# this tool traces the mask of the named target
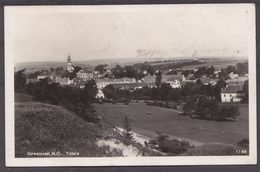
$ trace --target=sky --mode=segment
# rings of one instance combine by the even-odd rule
[[[61,61],[65,61],[69,53],[73,61],[83,61],[99,59],[124,58],[168,58],[185,57],[226,56],[248,56],[249,39],[252,34],[252,30],[254,18],[254,6],[249,4],[233,4],[219,5],[213,4],[211,5],[133,5],[89,6],[11,6],[5,7],[5,54],[7,58],[13,58],[15,62]]]

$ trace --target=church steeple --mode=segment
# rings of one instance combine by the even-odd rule
[[[68,55],[67,62],[67,71],[71,72],[69,73],[73,72],[74,68],[72,64],[71,58],[69,53]]]
[[[68,54],[67,63],[71,63],[71,59],[70,54]]]

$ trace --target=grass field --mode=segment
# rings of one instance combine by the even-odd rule
[[[95,106],[98,113],[115,125],[123,127],[124,118],[126,115],[130,118],[130,122],[133,130],[138,133],[148,136],[153,137],[157,136],[156,132],[160,132],[168,134],[179,138],[183,138],[203,143],[219,143],[236,144],[241,140],[248,137],[248,105],[240,105],[239,108],[241,115],[237,118],[236,122],[229,122],[211,121],[196,119],[192,119],[189,117],[179,115],[175,110],[169,109],[159,107],[147,106],[143,103],[130,103],[129,105],[117,104],[96,104]]]

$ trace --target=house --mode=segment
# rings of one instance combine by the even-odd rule
[[[147,86],[148,87],[153,88],[151,87],[155,87],[155,83],[148,83],[140,82],[137,82],[133,83],[126,83],[114,84],[110,84],[114,86],[114,88],[124,90],[133,90],[140,89]]]
[[[43,71],[42,73],[37,76],[37,78],[38,80],[48,78],[52,79],[52,77],[51,72],[47,71]]]
[[[83,70],[81,70],[76,73],[77,78],[81,79],[85,81],[90,80],[94,78],[93,73],[89,73]]]
[[[166,83],[171,84],[169,85],[173,88],[181,88],[181,82],[185,80],[185,79],[184,75],[162,75],[162,83]]]
[[[240,85],[244,84],[244,82],[248,80],[248,76],[246,75],[244,76],[238,76],[238,77],[234,79],[230,79],[226,81],[229,85],[234,84],[242,84]]]
[[[96,95],[96,98],[99,99],[104,99],[105,97],[104,93],[102,92],[103,91],[99,89]]]
[[[155,83],[156,79],[156,76],[154,75],[147,75],[149,76],[145,76],[143,79],[143,82],[146,83]]]
[[[238,74],[234,74],[232,71],[229,75],[230,79],[233,80],[238,78]]]
[[[35,78],[27,78],[26,80],[26,84],[31,83],[35,83],[39,81],[39,79]]]
[[[64,85],[70,85],[74,83],[74,79],[70,79],[65,77],[66,78],[58,77],[57,77],[55,81],[56,82],[63,86]]]
[[[224,89],[221,91],[221,102],[229,102],[227,103],[236,102],[241,102],[242,98],[242,96],[245,94],[241,91],[243,90],[243,85],[239,84],[232,84],[234,85],[229,85]]]
[[[208,84],[212,85],[216,85],[218,81],[218,79],[212,79],[208,77],[203,77],[199,79],[199,81],[200,79],[203,85],[210,85]]]
[[[74,78],[74,83],[76,87],[78,87],[82,89],[85,88],[86,81],[85,81],[82,79],[76,78],[75,80]]]
[[[196,83],[196,80],[189,80],[185,79],[187,80],[181,82],[181,86],[182,88],[185,84],[190,83]]]
[[[134,83],[136,82],[135,78],[129,78],[123,77],[125,78],[120,78],[116,79],[118,78],[113,79],[109,78],[104,79],[100,79],[96,80],[97,87],[98,89],[102,89],[108,85],[115,84],[130,83]]]
[[[175,80],[184,81],[185,80],[185,76],[183,75],[177,74],[179,75],[162,75],[162,83],[167,81],[168,79],[169,81],[172,80],[170,81]]]
[[[38,80],[43,79],[45,79],[47,76],[43,74],[41,74],[37,76],[37,78]]]

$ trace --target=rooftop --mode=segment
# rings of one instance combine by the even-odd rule
[[[224,93],[236,93],[243,90],[243,85],[239,84],[232,84],[234,85],[229,85],[221,92]]]

